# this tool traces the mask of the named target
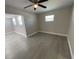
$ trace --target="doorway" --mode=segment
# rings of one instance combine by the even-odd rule
[[[24,21],[24,17],[21,15],[11,14],[7,14],[6,12],[5,17],[5,32],[6,34],[13,33],[14,32],[23,36],[27,37],[26,29]]]

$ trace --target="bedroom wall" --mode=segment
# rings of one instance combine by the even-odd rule
[[[69,31],[67,32],[69,32],[68,35],[68,41],[69,45],[72,58],[73,59],[74,59],[74,11],[73,9],[72,14],[70,21]]]
[[[6,5],[5,11],[6,13],[15,14],[22,15],[24,18],[25,25],[27,33],[27,35],[31,35],[30,34],[38,31],[38,26],[36,16],[37,15],[33,13],[29,13],[19,9],[13,7],[7,6]]]
[[[70,21],[71,9],[73,7],[70,6],[68,7],[59,9],[47,12],[39,14],[38,13],[39,26],[39,30],[44,32],[53,33],[63,34],[67,35],[68,34],[68,30]],[[45,16],[47,16],[48,15],[55,15],[54,20],[53,22],[45,22]]]
[[[14,32],[14,26],[13,26],[11,18],[5,18],[5,31],[6,35],[8,33]]]

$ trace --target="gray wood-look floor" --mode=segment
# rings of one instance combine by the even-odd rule
[[[23,37],[19,35],[14,33],[15,34],[6,35],[6,59],[71,59],[68,45],[66,37],[59,36],[55,35],[53,35],[42,33],[38,33],[32,36],[27,38],[23,38]],[[17,37],[19,38],[16,38]]]

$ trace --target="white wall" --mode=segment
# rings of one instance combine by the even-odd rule
[[[68,34],[68,30],[70,21],[71,7],[72,6],[64,8],[63,8],[56,10],[51,11],[39,14],[38,15],[38,19],[40,23],[39,22],[40,26],[39,24],[40,27],[40,29],[39,27],[40,31],[50,32],[53,33],[64,34]],[[48,15],[55,15],[54,22],[45,22],[45,16],[47,16]]]
[[[75,58],[73,58],[74,56],[74,11],[72,11],[72,15],[70,20],[70,24],[68,36],[69,45],[72,58],[73,59]]]
[[[25,25],[26,27],[27,35],[31,34],[31,33],[39,31],[38,30],[38,26],[36,16],[36,14],[32,13],[28,13],[26,12],[13,7],[7,6],[6,7],[5,11],[6,13],[17,14],[22,15],[24,18]]]
[[[10,18],[5,18],[5,32],[6,34],[14,31],[14,27],[12,21],[12,19]]]

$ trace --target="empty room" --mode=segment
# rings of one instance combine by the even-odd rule
[[[5,0],[5,59],[74,59],[74,0]]]

